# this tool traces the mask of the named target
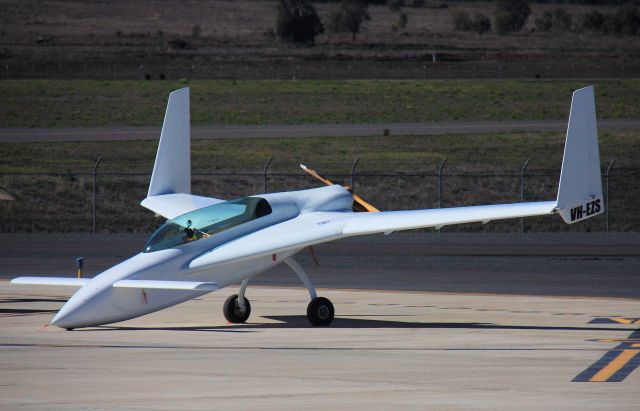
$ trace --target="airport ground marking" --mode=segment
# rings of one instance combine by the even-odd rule
[[[607,381],[614,375],[618,372],[634,358],[640,351],[640,350],[622,350],[618,355],[603,368],[598,371],[589,381],[594,382],[603,382]]]
[[[602,342],[620,342],[620,344],[606,353],[598,360],[572,380],[574,382],[621,382],[634,370],[640,365],[640,334],[640,330],[636,330],[630,336],[625,339],[604,341]],[[623,323],[618,321],[611,321],[617,323]],[[636,319],[624,319],[627,320],[638,320]]]
[[[634,318],[612,317],[600,317],[592,319],[589,323],[592,324],[615,324],[615,323],[628,325],[635,324],[640,324],[640,318]]]

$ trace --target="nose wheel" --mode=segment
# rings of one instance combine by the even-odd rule
[[[239,297],[237,293],[228,297],[223,306],[223,312],[226,319],[231,323],[244,323],[249,318],[251,311],[251,306],[249,300],[244,296],[244,305],[242,306],[239,305]]]

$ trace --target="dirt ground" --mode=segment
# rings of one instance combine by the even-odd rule
[[[584,32],[536,32],[533,22],[542,12],[555,9],[557,4],[531,4],[532,13],[524,30],[514,35],[500,36],[492,32],[481,36],[475,33],[454,31],[452,13],[459,10],[492,16],[494,5],[488,2],[427,2],[424,7],[406,7],[401,10],[409,16],[406,28],[393,30],[399,20],[399,13],[384,5],[369,7],[370,21],[365,22],[355,41],[348,35],[326,32],[316,38],[316,47],[294,47],[279,42],[274,35],[276,12],[276,1],[191,1],[161,0],[96,2],[70,1],[32,1],[6,0],[0,20],[0,78],[210,78],[217,79],[276,78],[280,79],[305,78],[483,78],[634,77],[640,70],[640,38],[607,36]],[[576,22],[592,7],[562,4]],[[318,3],[318,13],[324,20],[330,11],[338,7],[337,3]],[[612,7],[598,6],[602,12],[614,12]]]

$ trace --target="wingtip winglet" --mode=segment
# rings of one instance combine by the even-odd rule
[[[604,212],[597,125],[594,86],[587,86],[573,92],[560,179],[557,197],[557,207],[562,218],[566,223],[571,224],[595,216]]]
[[[178,193],[190,194],[191,190],[190,117],[189,88],[185,87],[170,93],[166,110],[157,152],[148,191],[147,197],[165,194]]]

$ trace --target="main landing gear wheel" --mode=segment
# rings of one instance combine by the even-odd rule
[[[234,294],[227,298],[223,306],[223,312],[226,319],[231,323],[244,323],[249,318],[251,311],[251,306],[249,301],[245,296],[244,300],[245,302],[244,307],[241,308],[238,304],[238,295]]]
[[[307,315],[308,319],[312,325],[317,326],[327,326],[333,321],[335,312],[334,307],[330,300],[326,298],[322,297],[317,297],[312,299],[307,308]]]

